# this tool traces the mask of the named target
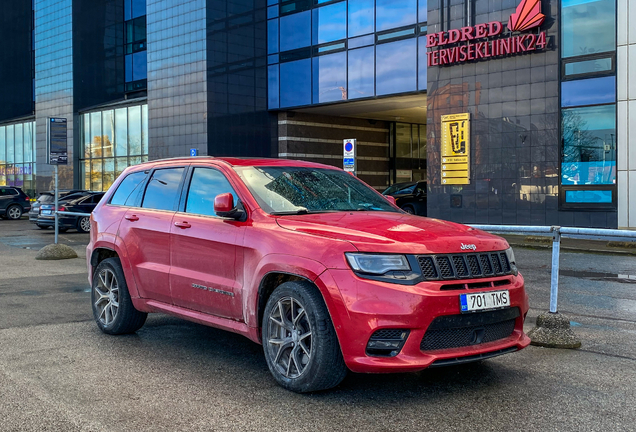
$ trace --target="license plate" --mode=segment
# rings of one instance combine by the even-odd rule
[[[52,210],[43,210],[42,209],[41,214],[46,215],[51,215],[53,214]]]
[[[501,291],[493,291],[481,293],[461,294],[460,297],[461,312],[467,312],[484,310],[501,308],[510,306],[509,290],[503,290]]]

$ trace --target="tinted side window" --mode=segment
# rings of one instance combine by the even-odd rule
[[[186,203],[186,212],[203,215],[216,216],[214,209],[214,200],[217,195],[225,193],[230,193],[233,195],[235,204],[239,201],[232,187],[224,175],[220,172],[214,169],[204,168],[195,168],[192,177]]]
[[[129,174],[121,183],[111,198],[110,204],[116,205],[137,206],[137,198],[141,187],[148,174],[142,171]]]
[[[179,191],[179,187],[184,170],[184,168],[171,168],[169,169],[161,169],[154,172],[148,184],[143,200],[142,207],[160,210],[174,210],[175,202]]]

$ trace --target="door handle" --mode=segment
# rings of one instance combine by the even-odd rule
[[[191,225],[189,223],[185,222],[176,222],[173,224],[177,227],[184,229],[191,228]]]
[[[124,217],[126,218],[124,219],[130,220],[128,221],[134,222],[139,220],[139,217],[135,215],[128,215]]]

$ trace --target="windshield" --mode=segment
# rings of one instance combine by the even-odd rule
[[[343,171],[328,169],[296,167],[235,167],[236,171],[243,180],[263,210],[271,214],[293,214],[347,211],[383,211],[398,212],[383,197],[353,176]]]

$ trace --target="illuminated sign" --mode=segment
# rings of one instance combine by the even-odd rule
[[[441,181],[443,185],[458,184],[470,184],[470,113],[464,113],[462,114],[445,115],[441,117],[442,131],[441,160]]]
[[[546,31],[520,35],[510,35],[504,38],[499,37],[503,32],[503,23],[496,21],[426,35],[428,48],[438,48],[427,52],[427,66],[439,66],[456,64],[468,61],[486,59],[542,50],[547,46]],[[515,12],[510,17],[506,28],[511,32],[525,31],[539,26],[545,21],[545,15],[541,13],[541,0],[522,0]]]

